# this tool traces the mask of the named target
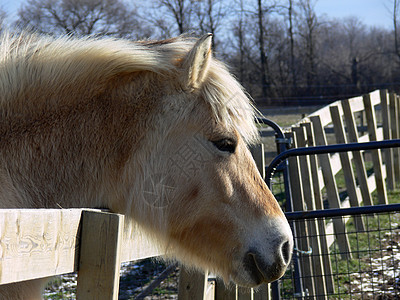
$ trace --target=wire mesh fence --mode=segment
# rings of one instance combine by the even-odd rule
[[[274,174],[271,180],[271,191],[279,203],[281,207],[284,207],[286,202],[286,198],[284,180],[284,175],[282,170],[278,169]]]
[[[355,218],[348,216],[338,216],[330,219],[322,218],[291,220],[293,228],[305,228],[312,222],[323,224],[327,228],[339,218],[348,219],[346,231],[339,233],[328,230],[324,233],[310,234],[305,231],[301,232],[297,231],[296,238],[299,245],[308,245],[306,249],[295,249],[291,266],[284,276],[280,281],[279,288],[280,299],[400,299],[400,215],[395,211],[382,213],[366,214],[353,214],[364,219],[365,229],[362,231],[358,230],[354,224]],[[347,235],[351,245],[347,251],[342,251],[338,246],[338,234]],[[329,245],[326,251],[313,249],[310,245],[315,245],[324,241]],[[318,261],[324,272],[317,271]],[[295,272],[297,263],[299,272]]]

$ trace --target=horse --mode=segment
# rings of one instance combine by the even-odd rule
[[[246,287],[253,287],[276,280],[283,275],[291,259],[293,239],[289,225],[279,205],[260,175],[249,150],[250,146],[260,139],[254,119],[258,113],[251,99],[225,65],[213,56],[211,47],[212,35],[208,34],[199,38],[184,36],[158,41],[132,41],[108,37],[54,37],[24,32],[20,33],[4,32],[0,39],[0,208],[106,208],[113,212],[123,214],[150,236],[174,258],[189,266],[212,271],[225,280]],[[43,279],[0,286],[0,299],[40,299],[43,287]]]

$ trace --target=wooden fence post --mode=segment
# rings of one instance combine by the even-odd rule
[[[389,98],[390,121],[391,133],[391,138],[393,139],[397,139],[400,137],[398,127],[399,129],[399,123],[398,104],[397,97],[394,93],[390,93]],[[394,170],[395,186],[397,186],[400,182],[400,165],[399,161],[400,155],[400,148],[394,148],[393,151]]]
[[[253,300],[267,300],[271,299],[271,295],[270,294],[271,290],[270,288],[270,284],[263,284],[263,285],[257,288],[257,290],[254,290],[253,293]]]
[[[349,201],[352,207],[359,207],[359,202],[357,194],[356,184],[352,166],[350,158],[349,153],[345,152],[339,154],[341,162],[346,185],[347,191],[349,197]],[[347,143],[344,126],[342,120],[341,114],[338,106],[331,106],[330,109],[333,124],[337,143]],[[354,219],[355,225],[357,230],[361,232],[365,230],[363,221],[360,216],[355,216]]]
[[[335,178],[333,172],[329,154],[320,154],[318,156],[322,171],[326,189],[327,193],[328,201],[331,208],[340,208],[340,200],[338,192]],[[352,257],[348,237],[346,234],[346,228],[344,220],[342,217],[333,219],[334,230],[338,245],[343,259],[349,259]],[[311,119],[315,135],[315,140],[316,144],[322,146],[327,145],[326,137],[325,134],[320,117],[321,116],[312,116]]]
[[[204,273],[196,270],[189,270],[182,266],[180,273],[179,282],[179,300],[203,300],[207,298],[208,282],[208,272]],[[212,290],[209,295],[213,300],[214,292],[216,291]]]
[[[257,167],[263,179],[265,179],[265,156],[264,152],[265,152],[264,148],[264,144],[260,143],[262,144],[258,144],[251,147],[250,150],[254,160],[255,160]]]
[[[238,285],[237,290],[237,300],[252,300],[253,298],[253,289],[246,288],[240,287]]]
[[[353,151],[353,160],[355,164],[356,173],[361,192],[362,197],[364,205],[373,205],[370,190],[368,184],[367,175],[365,166],[364,159],[360,151]],[[350,142],[357,143],[358,141],[358,136],[357,127],[351,107],[351,106],[348,100],[343,100],[341,102],[344,113],[346,126],[348,132],[349,140]]]
[[[313,274],[303,274],[303,276],[309,275],[313,277],[315,291],[308,291],[310,296],[318,296],[318,298],[322,299],[326,297],[326,293],[324,275],[324,271],[321,253],[321,247],[319,237],[319,233],[317,224],[315,220],[308,220],[306,224],[308,229],[308,240],[312,250],[312,254],[311,258]],[[299,159],[299,163],[302,174],[303,198],[306,205],[306,210],[315,210],[314,195],[313,191],[312,176],[310,168],[309,156],[301,156]],[[307,142],[306,137],[305,126],[293,127],[292,130],[296,133],[297,147],[305,147]]]
[[[382,119],[383,137],[386,141],[391,139],[391,124],[389,103],[388,94],[388,90],[380,90],[381,105],[382,113]],[[393,190],[395,186],[394,166],[393,161],[393,148],[383,149],[384,159],[386,167],[386,179],[389,190]]]
[[[311,260],[309,255],[301,253],[301,250],[307,252],[310,248],[309,242],[307,237],[309,235],[305,221],[300,221],[294,223],[296,227],[296,237],[294,237],[298,239],[298,246],[301,249],[296,249],[293,251],[298,251],[299,262],[302,274],[306,274],[303,277],[302,275],[303,285],[308,291],[312,293],[315,289],[314,288],[313,271],[311,265]],[[289,175],[291,184],[292,194],[292,205],[294,211],[305,211],[306,209],[304,200],[303,195],[302,174],[300,172],[299,157],[290,157],[289,160]],[[292,128],[292,132],[287,135],[288,138],[292,138],[293,143],[293,147],[298,147],[297,142],[296,131]]]
[[[80,250],[76,298],[87,300],[118,300],[120,270],[120,252],[123,235],[124,221],[124,216],[119,214],[91,211],[82,211],[82,223],[80,245]]]
[[[382,159],[381,152],[378,148],[377,150],[372,150],[371,154],[373,162],[378,200],[379,204],[388,204],[386,189],[382,167]],[[363,96],[363,99],[365,108],[367,123],[369,135],[369,141],[376,141],[378,140],[376,131],[377,127],[374,107],[371,102],[371,98],[369,94]]]
[[[335,292],[332,268],[331,264],[330,253],[327,239],[325,223],[324,219],[317,219],[318,226],[318,230],[320,235],[319,240],[320,238],[321,251],[326,255],[322,255],[324,267],[326,288],[329,295]],[[314,198],[315,208],[319,210],[324,209],[323,201],[321,193],[321,185],[319,175],[319,169],[316,155],[309,155],[310,168],[312,179]],[[312,125],[309,121],[300,125],[305,127],[307,136],[307,140],[308,146],[315,146],[314,135]]]
[[[233,300],[237,299],[237,286],[232,284],[230,286],[226,286],[222,279],[218,278],[216,280],[215,295],[215,299],[218,300]]]

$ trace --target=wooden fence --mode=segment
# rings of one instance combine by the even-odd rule
[[[77,299],[118,299],[119,272],[121,262],[132,261],[163,254],[145,236],[124,224],[124,216],[98,210],[76,209],[8,209],[0,211],[0,284],[4,284],[64,274],[78,271]],[[368,158],[372,163],[374,173],[368,177],[366,167],[364,154],[359,152],[291,158],[289,162],[293,200],[295,210],[311,210],[324,208],[324,196],[331,208],[339,208],[372,204],[371,192],[376,191],[380,203],[387,203],[386,187],[392,190],[400,181],[399,149],[387,149],[371,151]],[[381,91],[360,97],[336,102],[310,115],[291,128],[290,134],[295,146],[325,145],[331,143],[361,142],[395,138],[400,138],[399,117],[400,101],[396,95]],[[180,278],[179,299],[269,299],[269,287],[265,286],[257,291],[234,288],[227,289],[221,281],[213,279],[208,281],[208,274],[202,274],[182,269]],[[312,247],[313,251],[325,251],[336,240],[344,256],[348,253],[349,243],[346,236],[342,234],[334,236],[335,232],[345,232],[346,220],[340,218],[327,224],[320,221],[310,221],[296,230],[325,238],[303,240],[299,243],[302,250]],[[301,263],[304,272],[312,275],[304,284],[311,294],[326,294],[333,289],[333,279],[326,275],[331,268],[329,258],[313,255],[313,259],[303,256]],[[348,196],[345,200],[340,199],[336,176],[341,170],[344,177]],[[263,146],[253,150],[261,172],[265,171]],[[359,218],[355,220],[358,230],[363,230],[363,220]],[[382,126],[377,126],[377,112]]]
[[[77,289],[77,299],[118,299],[119,274],[121,262],[136,260],[161,254],[146,237],[139,232],[132,232],[132,228],[124,228],[124,216],[122,215],[95,210],[77,209],[2,209],[0,213],[0,284],[5,284],[59,275],[79,271]]]
[[[351,153],[329,154],[322,154],[289,158],[289,170],[292,193],[293,207],[295,211],[303,211],[328,208],[343,208],[377,204],[387,204],[387,189],[394,189],[400,182],[399,148],[380,150],[372,150],[367,153],[356,151]],[[400,137],[399,118],[400,98],[386,91],[376,91],[363,96],[335,102],[317,111],[293,126],[288,134],[293,140],[294,147],[318,146],[338,143],[376,141]],[[350,244],[346,232],[346,222],[350,219],[336,218],[327,224],[322,220],[312,220],[298,224],[296,230],[299,236],[313,236],[314,238],[300,239],[299,248],[303,250],[313,249],[313,256],[301,255],[299,260],[304,278],[303,285],[308,291],[310,296],[315,295],[327,295],[334,290],[330,258],[320,253],[328,253],[332,243],[336,242],[343,259],[351,258]],[[361,232],[365,230],[362,217],[355,217],[354,222],[356,229]],[[377,203],[373,203],[371,192],[376,192]]]

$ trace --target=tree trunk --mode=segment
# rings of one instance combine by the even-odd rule
[[[292,78],[293,90],[293,94],[296,94],[297,90],[297,83],[295,65],[294,44],[293,23],[293,0],[289,0],[288,16],[289,18],[289,27],[288,32],[289,30],[290,50],[290,65]]]
[[[260,64],[261,80],[262,92],[262,96],[264,99],[267,98],[267,91],[268,87],[267,74],[266,76],[267,71],[267,67],[266,56],[264,46],[264,39],[263,20],[263,16],[262,5],[261,0],[258,0],[258,15],[259,37],[259,42]]]

